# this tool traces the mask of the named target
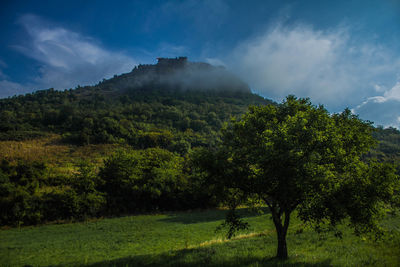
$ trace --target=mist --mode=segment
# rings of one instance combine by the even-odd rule
[[[192,62],[186,61],[186,57],[181,63],[178,59],[165,59],[169,61],[167,64],[158,63],[153,65],[138,65],[129,73],[118,76],[118,79],[111,79],[102,83],[106,86],[112,84],[114,88],[120,90],[153,88],[165,90],[195,90],[212,91],[251,92],[248,85],[235,75],[227,70],[222,66],[214,66],[208,63]]]

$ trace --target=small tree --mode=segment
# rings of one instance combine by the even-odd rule
[[[373,162],[364,162],[361,157],[375,142],[371,135],[373,128],[370,123],[360,120],[347,109],[343,113],[330,115],[322,106],[313,106],[308,99],[298,99],[290,95],[282,104],[259,107],[250,107],[249,111],[239,120],[235,120],[222,131],[222,144],[216,153],[203,157],[203,166],[221,185],[225,192],[235,192],[228,205],[234,210],[235,206],[249,198],[257,198],[268,206],[276,229],[278,241],[277,258],[288,258],[286,237],[291,215],[295,209],[300,219],[318,226],[327,224],[334,227],[347,218],[357,234],[379,229],[377,221],[383,214],[384,209],[393,204],[394,196],[399,188],[399,180],[392,165]],[[234,228],[241,229],[244,225],[230,212],[226,222],[231,227],[230,234]]]

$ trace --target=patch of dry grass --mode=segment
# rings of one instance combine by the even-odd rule
[[[268,234],[275,232],[273,231],[265,231],[261,232],[254,232],[245,234],[241,234],[231,238],[232,239],[222,238],[214,239],[203,242],[196,246],[190,246],[189,249],[193,249],[194,248],[210,246],[211,245],[224,243],[236,240],[248,239],[251,238],[264,236]]]
[[[100,165],[106,157],[110,155],[116,149],[121,147],[121,145],[111,144],[104,144],[80,146],[72,145],[63,143],[60,135],[53,134],[45,137],[30,140],[18,141],[0,141],[0,159],[4,158],[12,162],[20,160],[29,161],[43,161],[49,166],[67,170],[82,160],[88,161],[97,165]]]

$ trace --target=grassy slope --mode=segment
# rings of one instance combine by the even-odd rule
[[[80,146],[62,143],[60,135],[51,134],[45,137],[30,140],[18,141],[0,141],[0,159],[5,158],[12,162],[18,160],[45,162],[52,176],[61,174],[70,175],[76,169],[80,161],[84,160],[92,163],[100,167],[105,159],[123,145],[113,144],[103,144]]]
[[[50,134],[46,137],[21,141],[0,141],[0,157],[9,159],[10,160],[20,159],[30,161],[44,161],[51,166],[59,166],[65,164],[76,163],[80,160],[84,159],[98,164],[102,162],[103,159],[122,145],[115,144],[103,144],[80,146],[62,143],[60,135],[54,134]]]
[[[349,231],[345,231],[344,239],[338,239],[330,235],[319,235],[307,228],[303,232],[300,222],[293,218],[288,238],[290,259],[285,262],[279,262],[273,259],[276,247],[276,239],[272,224],[268,214],[261,216],[242,210],[250,223],[252,228],[235,239],[230,241],[222,240],[223,233],[215,233],[215,229],[223,220],[225,211],[219,210],[174,213],[159,215],[145,215],[99,220],[91,222],[10,229],[0,231],[0,252],[1,266],[22,266],[26,264],[34,266],[64,265],[71,266],[81,265],[104,266],[140,266],[144,265],[165,266],[205,266],[255,266],[288,264],[297,266],[332,265],[364,266],[368,265],[395,266],[400,263],[400,216],[392,217],[385,221],[385,228],[392,231],[392,238],[387,237],[382,241],[377,242],[352,236]]]

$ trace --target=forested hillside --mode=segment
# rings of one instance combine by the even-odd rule
[[[94,86],[79,87],[74,90],[57,91],[52,89],[37,91],[31,94],[0,100],[0,140],[22,140],[42,136],[48,133],[62,134],[64,142],[78,144],[119,143],[128,144],[135,148],[161,147],[180,152],[191,146],[198,146],[212,143],[223,122],[228,120],[231,116],[237,116],[245,112],[249,104],[261,105],[272,103],[257,95],[252,94],[247,85],[223,69],[203,63],[193,63],[180,59],[161,59],[157,65],[140,65],[131,72],[102,82]]]
[[[378,159],[382,161],[388,161],[399,165],[400,161],[400,131],[395,128],[389,127],[384,129],[383,127],[377,127],[373,135],[378,141],[377,148],[370,152],[370,156]]]

